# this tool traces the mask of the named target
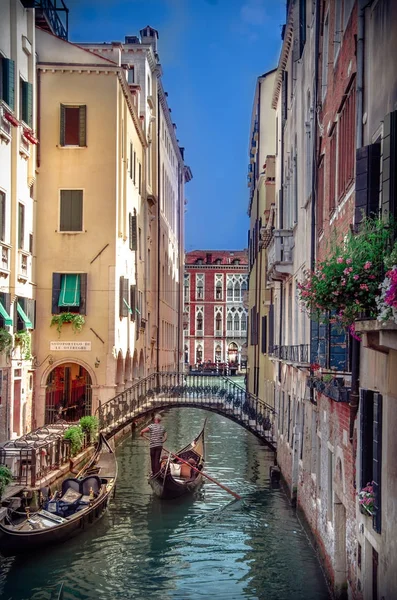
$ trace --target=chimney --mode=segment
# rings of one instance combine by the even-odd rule
[[[157,52],[158,31],[148,25],[144,29],[140,30],[141,42],[144,44],[148,44],[152,45],[154,52]]]
[[[206,264],[212,264],[212,253],[207,253],[206,256]]]

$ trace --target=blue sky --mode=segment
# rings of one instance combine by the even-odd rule
[[[180,144],[185,147],[185,159],[193,171],[193,179],[186,187],[187,208],[186,217],[186,249],[236,249],[246,247],[248,223],[247,211],[248,197],[247,179],[248,141],[253,98],[257,76],[277,66],[281,43],[281,27],[285,19],[285,0],[65,0],[69,9],[69,40],[75,42],[123,41],[125,35],[139,35],[139,30],[149,24],[159,31],[159,54],[164,73],[163,80]]]

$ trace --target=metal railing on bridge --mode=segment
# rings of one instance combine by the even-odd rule
[[[107,434],[112,434],[139,416],[161,409],[177,406],[195,407],[213,411],[222,414],[235,421],[262,439],[271,449],[275,450],[276,444],[274,398],[274,383],[268,403],[247,392],[245,388],[239,385],[229,378],[221,375],[211,374],[192,374],[161,372],[156,372],[139,381],[104,404],[99,406],[96,412],[98,417],[100,430]]]

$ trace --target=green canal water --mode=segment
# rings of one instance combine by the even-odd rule
[[[177,449],[194,439],[207,415],[207,471],[244,497],[242,501],[236,501],[213,483],[206,482],[196,497],[176,502],[162,502],[153,496],[147,481],[149,462],[147,443],[134,434],[118,448],[119,477],[116,494],[108,512],[95,528],[61,545],[29,557],[0,559],[0,598],[6,600],[49,600],[56,597],[57,586],[64,581],[64,600],[175,600],[227,600],[329,600],[327,588],[315,554],[282,490],[271,488],[268,475],[273,456],[256,438],[234,423],[216,414],[188,408],[170,409],[163,421],[168,433],[167,447]]]

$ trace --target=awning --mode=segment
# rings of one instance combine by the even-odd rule
[[[25,325],[26,329],[33,329],[33,325],[32,323],[24,311],[18,301],[17,304],[17,311],[23,321]]]
[[[10,316],[7,312],[1,301],[0,302],[0,315],[3,317],[5,325],[8,326],[12,326],[13,322],[12,318]]]
[[[131,308],[125,299],[124,297],[123,300],[123,301],[126,306],[128,309],[131,315],[133,312]]]
[[[76,307],[80,306],[80,274],[63,274],[61,281],[61,289],[58,301],[58,307],[70,307],[74,306]]]

